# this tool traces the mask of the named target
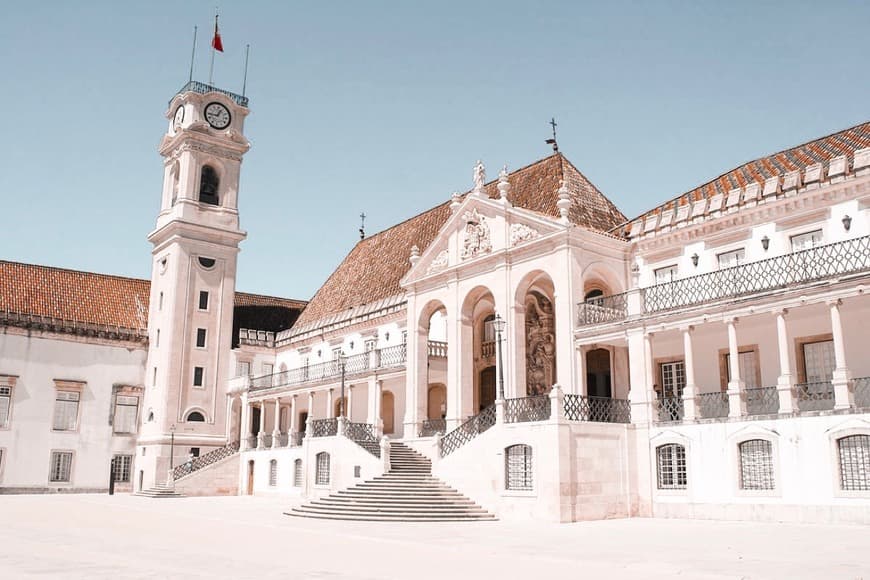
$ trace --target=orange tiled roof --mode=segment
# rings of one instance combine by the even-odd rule
[[[755,183],[762,186],[765,179],[796,170],[802,170],[808,166],[822,162],[827,172],[830,159],[847,154],[851,158],[856,150],[870,147],[870,121],[855,126],[783,151],[748,162],[721,175],[714,179],[646,212],[631,221],[644,219],[663,210],[669,210],[719,194],[726,196],[729,191]],[[624,223],[614,230],[625,233]]]
[[[81,323],[146,330],[147,326],[150,282],[146,280],[0,260],[0,312],[5,312],[48,317]],[[301,310],[305,305],[304,301],[295,300],[237,292],[235,296],[236,306],[265,306]]]
[[[437,233],[450,216],[448,201],[357,243],[317,292],[296,324],[302,326],[336,313],[402,293],[399,282],[410,268],[409,258],[411,247],[415,244],[422,251],[433,241]],[[555,154],[510,173],[508,177],[511,187],[510,197],[513,205],[553,217],[560,217],[556,204],[561,180],[565,180],[571,194],[572,203],[568,217],[577,225],[604,232],[625,221],[625,216],[581,173],[562,154]],[[497,180],[485,184],[485,191],[490,198],[498,198]]]

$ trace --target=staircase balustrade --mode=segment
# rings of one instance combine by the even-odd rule
[[[173,472],[173,480],[177,480],[196,471],[215,463],[239,452],[239,440],[222,447],[214,450],[174,467]]]
[[[613,295],[591,298],[583,302],[578,305],[578,324],[581,326],[599,324],[614,321],[623,320],[627,317],[628,311],[628,307],[627,292]]]
[[[515,423],[541,421],[548,420],[551,415],[551,410],[550,397],[547,395],[538,395],[519,398],[505,399],[505,423]]]
[[[495,424],[496,420],[495,405],[491,404],[477,415],[471,417],[452,431],[440,439],[439,444],[440,455],[443,457],[448,455],[491,427]]]
[[[604,422],[611,423],[630,423],[630,404],[628,400],[603,397],[586,396],[574,394],[565,394],[563,406],[566,420],[573,421]]]
[[[338,418],[326,418],[324,419],[319,419],[311,420],[312,437],[319,437],[336,436],[338,432]]]

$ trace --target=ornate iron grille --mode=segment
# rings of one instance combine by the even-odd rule
[[[406,362],[407,347],[405,343],[380,349],[380,367],[387,367],[400,365]]]
[[[439,448],[441,456],[443,457],[451,453],[471,440],[479,434],[484,432],[495,424],[495,406],[492,404],[476,415],[468,419],[454,430],[444,436],[439,442]]]
[[[293,483],[293,487],[300,487],[302,484],[303,475],[302,468],[302,460],[298,458],[294,460]]]
[[[659,397],[653,403],[656,419],[660,422],[668,422],[681,421],[684,416],[684,403],[681,396],[670,396],[666,397]]]
[[[764,387],[760,388],[745,388],[744,395],[746,403],[747,415],[753,415],[776,414],[779,412],[779,394],[776,387]]]
[[[190,81],[177,93],[180,94],[186,92],[195,92],[201,94],[205,94],[211,92],[217,92],[228,97],[241,106],[246,107],[248,106],[249,99],[247,97],[239,95],[223,89],[218,88],[208,84],[197,81]]]
[[[371,358],[368,353],[360,353],[362,354],[353,355],[345,358],[345,374],[351,374],[363,372],[369,369]],[[340,373],[340,367],[339,369],[339,375]]]
[[[532,456],[532,450],[531,446],[523,444],[518,444],[507,447],[505,451],[505,488],[508,490],[533,490]]]
[[[446,419],[427,419],[422,421],[419,437],[427,437],[432,436],[438,433],[446,433]]]
[[[279,433],[275,440],[275,446],[280,448],[287,447],[288,443],[288,433]]]
[[[870,268],[870,235],[854,239],[790,253],[772,258],[653,286],[642,289],[643,307],[645,313],[667,310],[760,292],[789,287],[850,273],[865,271]]]
[[[857,378],[853,380],[853,390],[855,407],[864,408],[870,407],[870,377],[863,377],[861,378]]]
[[[528,422],[548,420],[550,417],[550,399],[548,395],[539,395],[520,398],[508,399],[505,400],[505,423],[511,423]]]
[[[216,449],[193,459],[193,460],[174,467],[173,472],[173,479],[176,480],[188,474],[217,462],[238,452],[240,447],[238,440],[220,448]],[[254,446],[256,446],[256,437],[253,437]],[[248,440],[253,439],[249,437]]]
[[[686,489],[687,485],[687,467],[685,451],[685,447],[678,444],[669,444],[656,447],[657,465],[657,479],[658,489]]]
[[[264,449],[268,449],[272,447],[272,440],[273,438],[271,433],[263,433],[262,435],[263,445]]]
[[[245,446],[246,450],[256,449],[258,441],[256,435],[251,435],[244,438]]]
[[[316,455],[316,466],[315,483],[318,485],[328,485],[330,480],[330,457],[328,453],[324,452],[321,452]]]
[[[589,397],[573,394],[565,394],[563,406],[566,419],[573,421],[606,422],[611,423],[630,423],[630,404],[628,400],[616,399],[605,397]]]
[[[740,466],[740,485],[743,490],[771,490],[775,488],[775,484],[772,451],[772,445],[769,441],[758,439],[745,441],[739,444]]]
[[[370,424],[364,423],[352,422],[348,421],[345,425],[345,436],[350,439],[356,441],[377,441],[374,432],[374,426]]]
[[[269,465],[269,486],[273,487],[277,485],[277,460],[271,459]]]
[[[848,491],[870,491],[870,435],[860,434],[841,438],[837,441],[839,456],[841,489]]]
[[[301,446],[305,433],[296,431],[298,432],[292,432],[288,434],[288,446],[292,447]]]
[[[834,408],[834,390],[831,381],[818,381],[816,382],[803,383],[795,385],[797,397],[797,406],[800,411],[817,411],[830,410]]]
[[[701,393],[696,395],[696,399],[700,413],[702,418],[718,418],[727,417],[729,413],[729,400],[728,393],[724,392],[716,392],[712,393]]]
[[[580,326],[605,323],[615,321],[624,320],[627,316],[627,293],[622,293],[608,296],[591,298],[583,302],[578,305],[578,325]]]
[[[311,420],[312,437],[324,437],[337,435],[338,419],[336,418],[328,418],[324,419]]]

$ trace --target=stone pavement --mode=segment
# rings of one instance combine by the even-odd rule
[[[426,524],[318,521],[283,516],[291,500],[259,497],[193,498],[157,500],[124,495],[53,495],[45,496],[0,496],[0,578],[7,580],[22,578],[210,578],[429,579],[448,580],[471,578],[486,580],[557,578],[649,579],[678,577],[687,579],[754,578],[870,579],[870,528],[854,526],[763,524],[644,519],[564,524],[493,522]]]

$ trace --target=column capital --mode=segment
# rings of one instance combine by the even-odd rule
[[[734,315],[727,315],[723,318],[723,322],[726,324],[737,324],[739,321],[739,317]]]
[[[838,298],[833,298],[831,299],[827,299],[825,302],[828,306],[832,308],[841,306],[843,302],[842,299]]]
[[[789,312],[789,308],[785,307],[776,307],[772,309],[771,309],[770,313],[776,316],[786,316]]]
[[[293,393],[291,396],[293,401],[295,401],[296,400],[298,395],[297,393]]]
[[[681,332],[686,333],[690,333],[694,331],[695,330],[695,326],[691,324],[683,324],[685,325],[680,325],[678,328]]]

